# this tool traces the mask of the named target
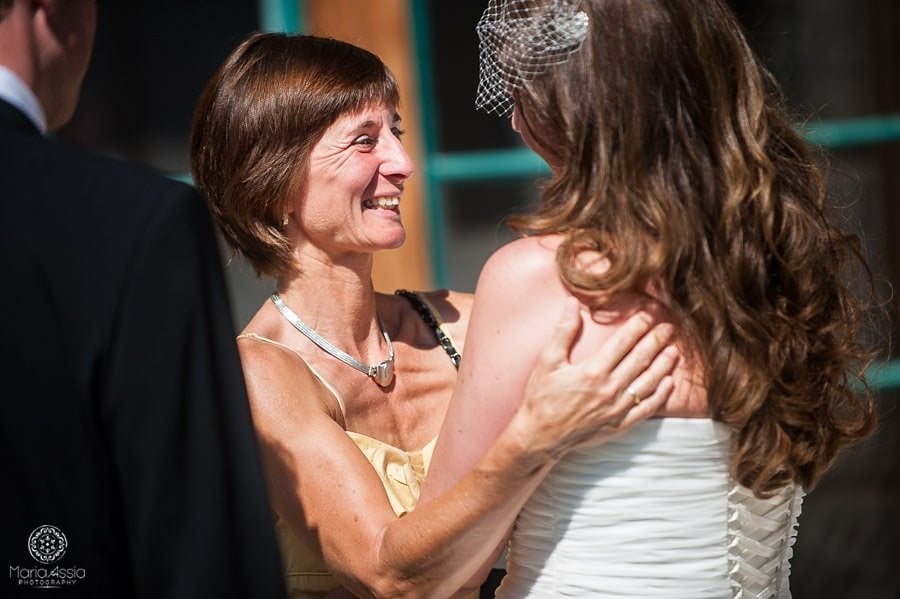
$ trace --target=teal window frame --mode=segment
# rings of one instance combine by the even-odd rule
[[[307,31],[306,9],[304,0],[258,0],[257,8],[260,31],[298,33]]]

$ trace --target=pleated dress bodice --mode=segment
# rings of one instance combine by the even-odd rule
[[[788,585],[789,561],[803,491],[791,484],[770,499],[759,500],[729,477],[730,432],[726,426],[708,419],[665,418],[645,421],[621,437],[596,447],[573,451],[552,470],[518,516],[509,548],[508,571],[497,597],[711,598],[790,597]]]

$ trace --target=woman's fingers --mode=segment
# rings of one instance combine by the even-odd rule
[[[670,374],[662,377],[654,387],[651,395],[640,400],[635,406],[633,401],[631,407],[627,409],[623,419],[615,426],[615,432],[618,433],[624,432],[636,424],[652,416],[661,408],[671,395],[674,390],[674,379]]]
[[[676,345],[669,345],[654,357],[650,365],[633,377],[634,370],[630,368],[624,373],[619,373],[623,381],[628,381],[624,389],[626,398],[633,403],[638,404],[655,393],[658,386],[664,378],[673,372],[680,358],[680,353]]]
[[[601,369],[596,372],[598,384],[588,392],[583,392],[581,401],[594,408],[582,420],[584,436],[573,435],[574,446],[594,445],[617,435],[656,413],[671,395],[674,389],[672,374],[681,356],[677,346],[669,344],[674,334],[674,326],[665,322],[654,327],[638,338],[627,353],[610,372],[603,373]],[[640,327],[634,327],[632,334]]]
[[[572,299],[567,302],[552,338],[543,352],[528,382],[520,413],[541,424],[540,434],[531,436],[533,444],[546,447],[549,454],[556,458],[571,447],[595,443],[616,435],[656,412],[672,392],[673,384],[671,374],[679,358],[677,348],[669,345],[674,334],[674,327],[668,323],[653,324],[654,318],[646,312],[637,312],[621,324],[599,352],[585,360],[573,365],[569,360],[570,351],[582,326],[578,302]]]
[[[650,395],[657,382],[674,367],[678,357],[677,350],[674,356],[667,348],[673,337],[675,330],[673,325],[669,323],[661,323],[651,329],[637,340],[628,353],[609,372],[609,383],[624,391],[630,387],[643,395]],[[636,381],[644,386],[635,386]],[[655,366],[654,370],[649,370]],[[643,377],[643,381],[638,380]]]
[[[618,419],[610,421],[607,433],[625,430],[635,423],[655,413],[670,395],[674,385],[671,375],[680,358],[680,352],[675,345],[661,345],[662,341],[671,337],[671,333],[664,324],[644,336],[629,356],[624,359],[610,376],[610,381],[615,380],[619,391],[612,411],[618,415]]]
[[[655,387],[651,395],[636,402],[626,389],[618,398],[616,408],[603,415],[595,428],[571,445],[569,449],[599,445],[626,432],[635,425],[655,415],[662,407],[672,394],[674,390],[674,379],[670,374],[660,378],[659,382]]]
[[[655,363],[660,354],[669,343],[674,335],[674,327],[668,323],[659,324],[651,328],[649,323],[638,317],[629,320],[627,330],[618,330],[596,354],[577,365],[585,378],[585,382],[599,388],[615,390],[616,394],[624,391]],[[658,375],[645,377],[647,386],[642,389],[649,395],[654,384],[662,377]],[[662,361],[666,363],[671,359],[668,356]],[[655,373],[660,372],[658,367]]]
[[[603,346],[602,350],[598,354],[598,363],[601,358],[603,363],[607,365],[606,372],[610,371],[618,365],[646,337],[654,321],[653,316],[645,311],[639,311],[632,315],[618,328],[616,332]],[[671,328],[667,330],[659,330],[660,325],[654,328],[657,334],[661,333],[671,335]],[[657,350],[657,353],[668,342],[668,338]]]
[[[553,335],[539,359],[538,368],[549,369],[567,362],[573,345],[581,328],[581,319],[579,311],[579,302],[575,299],[570,297],[565,302],[564,309]]]

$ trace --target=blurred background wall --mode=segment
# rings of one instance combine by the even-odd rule
[[[187,170],[187,136],[196,97],[216,67],[245,35],[258,29],[304,31],[341,38],[373,50],[386,61],[401,81],[406,142],[419,168],[404,196],[402,210],[410,238],[405,249],[378,257],[375,282],[380,289],[446,287],[472,291],[481,265],[492,250],[512,237],[502,224],[503,216],[536,202],[535,184],[547,173],[540,161],[510,132],[507,121],[473,111],[478,42],[473,28],[485,3],[430,0],[134,0],[102,3],[94,58],[75,119],[59,134],[61,138],[112,155],[146,163],[171,176],[184,177]],[[863,236],[884,298],[900,279],[900,152],[900,2],[888,0],[730,0],[763,61],[782,83],[799,127],[826,150],[830,191],[839,202],[852,207],[853,227]],[[896,408],[900,372],[893,361],[876,373],[882,419],[877,435],[844,458],[805,502],[792,576],[793,597],[900,598],[900,422]],[[237,257],[226,265],[237,327],[241,328],[272,288],[271,281],[259,281]],[[887,317],[880,316],[874,333],[889,353],[889,339],[896,336],[895,300],[889,299]]]

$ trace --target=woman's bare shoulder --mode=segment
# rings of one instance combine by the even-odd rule
[[[559,276],[556,259],[558,248],[562,240],[561,235],[524,237],[505,244],[499,248],[488,258],[480,274],[476,294],[479,300],[496,296],[523,299],[528,298],[529,302],[524,303],[533,305],[539,309],[541,305],[540,298],[557,300],[566,293]]]
[[[527,236],[516,239],[501,246],[490,256],[488,263],[495,262],[513,261],[515,263],[520,263],[524,266],[555,264],[557,251],[564,238],[562,235],[555,234],[553,235]]]
[[[237,340],[238,351],[251,405],[256,413],[277,413],[282,410],[308,409],[327,413],[333,420],[342,421],[343,417],[339,404],[333,394],[317,377],[306,362],[292,348],[256,333],[243,333]]]

